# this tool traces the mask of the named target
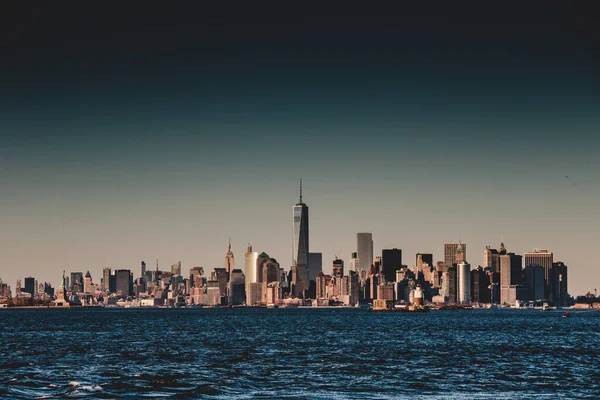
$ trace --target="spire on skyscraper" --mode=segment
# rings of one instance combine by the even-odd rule
[[[302,204],[303,201],[302,196],[302,178],[300,178],[300,189],[299,204]]]

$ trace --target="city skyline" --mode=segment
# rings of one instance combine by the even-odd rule
[[[398,247],[409,261],[415,253],[431,253],[440,261],[445,241],[468,242],[468,263],[482,265],[484,246],[498,247],[502,236],[509,250],[521,255],[536,248],[546,249],[569,265],[570,292],[582,294],[600,285],[600,270],[592,266],[600,231],[596,201],[600,196],[600,114],[600,79],[594,15],[581,4],[558,6],[532,2],[514,7],[474,3],[461,9],[453,4],[403,4],[396,7],[307,7],[290,12],[275,5],[266,10],[254,5],[191,4],[183,7],[121,5],[118,12],[100,5],[54,4],[43,8],[13,3],[0,13],[6,32],[0,40],[6,62],[0,64],[0,197],[0,278],[13,285],[18,277],[32,276],[57,284],[61,270],[87,272],[99,277],[103,266],[138,271],[141,259],[152,265],[157,257],[164,269],[181,259],[184,270],[199,265],[221,267],[228,236],[239,259],[249,241],[288,268],[292,264],[290,208],[297,201],[298,179],[303,177],[305,202],[310,205],[310,252],[322,253],[325,272],[337,253],[347,266],[359,232],[373,232],[374,253]]]

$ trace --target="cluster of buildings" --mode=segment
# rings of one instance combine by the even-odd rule
[[[309,252],[309,211],[302,198],[302,182],[300,182],[300,199],[293,208],[293,259],[289,269],[283,268],[278,261],[264,252],[254,252],[251,243],[247,247],[242,268],[238,267],[230,243],[222,266],[207,271],[202,267],[195,267],[183,272],[181,261],[171,265],[169,270],[161,270],[157,260],[155,269],[149,269],[143,260],[140,265],[139,275],[135,276],[132,270],[104,268],[99,283],[94,281],[90,273],[71,272],[69,276],[63,275],[59,296],[54,296],[54,289],[47,283],[40,284],[32,277],[25,278],[25,288],[18,280],[14,298],[9,286],[0,280],[0,302],[15,298],[27,298],[50,302],[60,296],[60,302],[71,305],[176,306],[279,306],[355,306],[372,303],[376,300],[392,301],[398,304],[413,303],[416,292],[425,302],[451,304],[493,304],[509,306],[547,302],[557,306],[566,306],[571,301],[567,289],[567,266],[562,262],[554,261],[553,254],[545,250],[535,250],[522,256],[507,251],[503,242],[497,250],[487,246],[483,251],[483,263],[473,268],[467,261],[467,244],[451,242],[444,244],[444,260],[435,262],[432,253],[417,253],[412,266],[404,265],[402,249],[383,249],[380,256],[374,254],[372,233],[356,233],[356,251],[352,253],[349,265],[345,267],[344,261],[336,256],[332,261],[332,274],[326,275],[323,271],[323,253]]]

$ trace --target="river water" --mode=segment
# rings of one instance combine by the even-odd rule
[[[527,398],[600,398],[600,312],[571,312],[571,318],[562,318],[562,313],[533,310],[497,310],[433,311],[429,313],[378,313],[352,309],[161,309],[30,310],[0,310],[0,398],[214,398],[223,399],[260,397],[321,399],[370,398],[382,399],[401,398],[487,398],[504,399]]]

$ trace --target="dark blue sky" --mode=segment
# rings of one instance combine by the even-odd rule
[[[471,264],[481,264],[484,245],[497,245],[502,234],[510,251],[522,252],[545,246],[570,266],[571,286],[577,293],[588,289],[593,271],[590,265],[598,232],[599,75],[598,8],[593,2],[564,3],[542,2],[405,4],[390,6],[290,5],[212,4],[107,6],[65,2],[51,5],[1,4],[0,14],[2,61],[0,68],[0,183],[3,189],[0,276],[12,283],[19,276],[36,275],[39,279],[57,281],[60,270],[90,270],[98,281],[102,265],[136,269],[139,261],[160,257],[167,266],[182,258],[185,269],[199,264],[209,268],[221,265],[230,233],[239,264],[247,241],[288,264],[291,257],[291,207],[296,202],[298,177],[305,177],[305,200],[311,208],[311,250],[324,252],[324,265],[340,251],[345,260],[354,249],[355,232],[374,230],[375,248],[403,247],[408,265],[417,251],[432,252],[440,259],[444,241],[463,239],[469,246]]]

